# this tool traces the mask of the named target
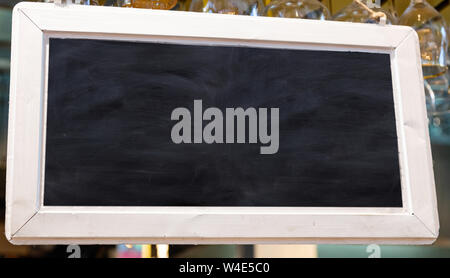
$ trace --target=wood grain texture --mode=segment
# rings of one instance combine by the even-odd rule
[[[397,142],[389,55],[370,53],[269,49],[245,47],[197,46],[76,39],[50,39],[49,76],[47,120],[44,205],[123,206],[227,206],[402,207]],[[169,136],[174,122],[170,120],[171,111],[178,107],[192,107],[193,99],[202,99],[204,107],[219,107],[224,111],[226,107],[276,107],[280,109],[280,149],[276,155],[259,155],[259,144],[173,144]]]

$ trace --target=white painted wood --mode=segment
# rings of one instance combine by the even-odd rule
[[[57,12],[51,7],[40,5],[22,5],[21,9],[44,31],[59,31],[84,33],[144,35],[182,37],[199,37],[221,39],[238,39],[246,41],[260,40],[309,43],[314,44],[327,44],[359,46],[370,48],[393,48],[399,44],[404,37],[405,32],[409,27],[399,26],[395,27],[363,24],[326,22],[294,19],[240,16],[221,14],[208,14],[188,12],[136,9],[121,9],[113,7],[85,6],[72,5],[61,9]]]
[[[11,45],[12,50],[11,63],[11,76],[9,126],[8,132],[7,169],[7,184],[18,184],[22,186],[7,186],[6,203],[8,208],[5,219],[7,236],[11,236],[25,224],[38,210],[39,204],[38,200],[39,180],[40,143],[41,133],[40,125],[42,117],[42,85],[43,75],[42,71],[43,65],[43,32],[20,11],[16,9],[13,21],[13,33]]]
[[[418,41],[417,33],[412,31],[409,36],[396,48],[395,54],[398,65],[397,70],[408,69],[408,76],[402,72],[398,72],[398,80],[400,87],[399,92],[401,96],[400,108],[402,119],[400,130],[403,132],[403,152],[406,162],[403,168],[408,179],[412,213],[437,237],[439,228],[437,209],[437,203],[434,182],[429,134],[428,133],[428,122],[425,101],[425,94],[423,90],[423,82],[419,44],[415,43]],[[408,138],[414,138],[414,140],[408,140]]]
[[[71,5],[64,7],[39,3],[21,3],[14,8],[12,52],[10,119],[8,141],[6,236],[14,244],[119,243],[370,243],[424,244],[433,242],[438,234],[436,202],[417,37],[410,27],[271,18],[101,7]],[[45,149],[48,43],[49,37],[168,42],[184,44],[222,45],[238,45],[271,48],[377,52],[390,54],[399,149],[403,203],[403,208],[309,208],[225,207],[44,207],[43,200]]]
[[[58,211],[47,211],[43,209],[26,224],[16,235],[14,242],[20,243],[21,239],[33,238],[36,242],[44,242],[49,238],[56,239],[60,242],[66,242],[70,239],[81,239],[93,242],[109,240],[113,239],[123,243],[137,239],[142,243],[147,242],[147,238],[159,239],[158,243],[164,243],[183,240],[190,243],[205,240],[217,238],[227,239],[231,242],[244,241],[251,243],[253,239],[270,243],[283,242],[313,242],[328,238],[334,238],[334,242],[360,240],[369,238],[382,241],[386,238],[394,239],[400,243],[412,237],[432,241],[433,236],[423,224],[413,215],[397,214],[366,215],[350,214],[346,213],[342,215],[330,212],[324,215],[319,214],[287,213],[246,213],[245,208],[236,213],[227,213],[226,207],[217,212],[192,212],[186,208],[183,212],[171,213],[167,210],[156,208],[116,208],[109,211],[99,207],[96,212],[75,208],[62,208]]]

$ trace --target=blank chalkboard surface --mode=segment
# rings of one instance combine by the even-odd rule
[[[376,53],[295,50],[233,46],[189,45],[163,43],[51,38],[49,56],[44,201],[45,206],[190,206],[397,207],[402,207],[399,163],[389,55]],[[267,110],[268,134],[276,128],[270,121],[275,118],[272,108],[280,112],[277,120],[279,141],[275,153],[261,154],[262,147],[268,146],[256,136],[257,142],[249,142],[253,131],[250,117],[245,123],[245,143],[237,143],[238,122],[232,130],[226,130],[226,109],[240,108],[257,110],[258,123],[263,122],[262,111]],[[213,107],[223,114],[223,138],[234,132],[234,143],[208,143],[203,136],[196,144],[194,122],[205,128],[212,120],[202,120],[202,114],[194,115],[194,102],[201,103],[202,112]],[[178,120],[172,120],[173,112],[177,107],[191,112],[191,143],[176,143],[171,135]]]
[[[440,234],[418,36],[411,27],[278,18],[76,5],[68,9],[49,3],[22,2],[14,8],[11,48],[11,79],[8,130],[5,229],[6,239],[15,244],[237,244],[335,243],[342,244],[431,244]]]

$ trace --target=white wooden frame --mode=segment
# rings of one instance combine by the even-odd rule
[[[14,8],[12,41],[10,105],[7,166],[6,236],[14,244],[113,243],[194,243],[198,244],[291,243],[388,243],[424,244],[433,242],[438,236],[438,225],[435,191],[417,34],[409,27],[272,18],[104,7],[92,7],[73,5],[65,7],[39,3],[20,3]],[[43,198],[45,150],[48,41],[49,37],[74,37],[98,39],[173,42],[188,44],[236,45],[283,48],[390,53],[399,150],[403,203],[403,208],[333,208],[215,207],[47,207],[43,205]]]

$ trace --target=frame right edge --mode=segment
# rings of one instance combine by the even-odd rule
[[[418,36],[415,30],[411,28],[408,34],[395,50],[395,54],[397,63],[397,79],[399,83],[401,103],[398,105],[401,110],[402,117],[400,120],[400,125],[404,133],[404,155],[406,168],[401,170],[403,175],[407,176],[407,184],[409,203],[409,210],[425,227],[429,231],[432,238],[437,239],[439,231],[439,225],[436,194],[434,179],[431,148],[428,126],[428,121],[421,63],[420,49]]]

